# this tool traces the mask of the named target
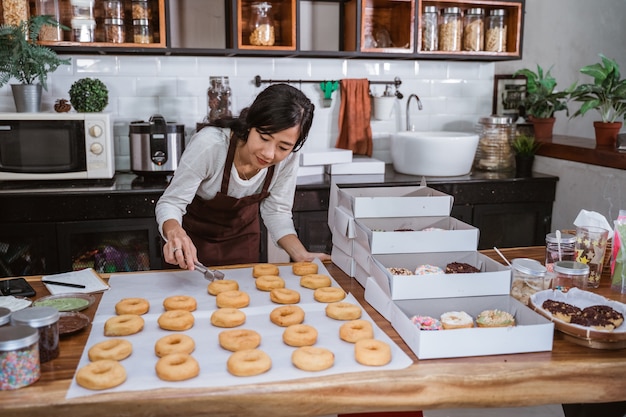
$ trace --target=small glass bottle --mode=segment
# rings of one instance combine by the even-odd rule
[[[561,234],[560,245],[560,254],[559,251],[559,240],[556,233],[550,233],[546,235],[546,256],[545,265],[548,271],[553,271],[553,266],[556,261],[575,261],[575,248],[576,236],[569,234]]]
[[[59,332],[58,321],[60,317],[59,311],[52,307],[31,307],[15,312],[11,315],[11,323],[15,326],[27,326],[38,329],[39,335],[39,357],[40,363],[44,363],[56,358],[59,354]]]
[[[148,19],[137,19],[133,21],[133,42],[140,44],[147,44],[152,42],[152,36]]]
[[[484,10],[481,8],[469,8],[464,17],[463,42],[463,50],[468,51],[482,51],[484,48]]]
[[[216,77],[210,77],[210,85],[207,91],[207,102],[208,106],[207,111],[207,121],[212,122],[221,117],[227,117],[232,115],[230,108],[231,104],[231,91],[228,77],[214,76]]]
[[[474,161],[474,168],[486,171],[506,171],[514,169],[515,165],[515,160],[511,145],[516,133],[516,125],[511,117],[496,116],[480,117],[477,132],[479,136],[479,141]]]
[[[438,10],[436,6],[425,6],[422,18],[422,51],[436,51],[438,48]]]
[[[527,304],[531,295],[537,292],[550,288],[550,280],[551,276],[548,276],[546,268],[539,262],[533,259],[525,258],[516,258],[511,261],[512,271],[511,295],[522,303]]]
[[[582,289],[586,289],[590,270],[588,265],[574,261],[558,261],[554,263],[554,269],[555,275],[553,279],[552,288],[559,291],[565,292],[574,287]]]
[[[104,20],[105,32],[105,42],[116,43],[124,43],[125,39],[125,28],[124,24],[123,19],[117,18],[107,18]]]
[[[91,19],[73,18],[71,22],[73,36],[73,40],[76,42],[87,43],[94,42],[96,22],[95,20]]]
[[[72,9],[73,19],[89,19],[94,20],[94,0],[70,0],[70,2]]]
[[[258,46],[273,46],[275,42],[275,30],[271,13],[272,4],[268,2],[256,2],[252,4],[252,14],[250,24],[250,35],[249,40],[251,45]]]
[[[4,25],[10,25],[15,26],[19,25],[21,21],[27,21],[29,17],[29,0],[2,0],[3,21]]]
[[[124,19],[125,15],[124,8],[121,0],[104,0],[104,19]]]
[[[443,10],[441,21],[439,25],[439,50],[444,51],[461,51],[462,35],[462,26],[461,9],[458,7],[448,7]]]
[[[489,52],[506,52],[507,38],[507,26],[505,21],[506,13],[505,9],[492,9],[487,19],[487,28],[485,36],[485,50]]]
[[[36,14],[39,15],[48,15],[53,17],[58,22],[60,22],[60,15],[59,0],[39,0],[35,2]],[[59,26],[44,25],[41,28],[38,39],[44,41],[59,41],[63,40],[61,27]]]

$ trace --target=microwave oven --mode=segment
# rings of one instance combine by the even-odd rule
[[[114,160],[113,135],[110,114],[106,113],[45,113],[0,113],[0,180],[52,180],[75,179],[112,179],[115,171]]]

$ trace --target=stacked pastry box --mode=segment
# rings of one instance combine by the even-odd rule
[[[331,228],[333,232],[333,262],[364,286],[366,300],[386,318],[420,359],[489,355],[552,350],[553,324],[509,295],[511,278],[511,269],[477,251],[479,231],[475,228],[449,216],[453,201],[452,197],[423,185],[416,187],[388,187],[338,188]],[[464,311],[475,319],[483,310],[499,310],[511,313],[515,319],[515,326],[483,328],[474,327],[451,330],[421,330],[411,321],[414,316],[428,316],[438,318],[446,312]],[[456,274],[402,275],[401,269],[412,271],[423,265],[437,266],[444,270],[451,263],[469,264],[477,268],[479,272]],[[397,269],[398,276],[389,268]]]

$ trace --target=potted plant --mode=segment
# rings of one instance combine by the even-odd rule
[[[70,63],[70,59],[62,59],[51,49],[38,44],[39,33],[44,25],[59,26],[66,29],[50,16],[44,15],[31,16],[27,21],[22,21],[17,25],[0,25],[0,88],[13,78],[22,84],[12,84],[12,89],[16,107],[18,112],[38,112],[40,108],[42,88],[47,91],[47,78],[49,73],[53,72],[61,65],[66,65]]]
[[[616,61],[600,54],[601,61],[584,67],[580,69],[581,73],[592,77],[594,83],[579,84],[570,92],[570,98],[582,103],[581,107],[574,113],[572,117],[582,116],[592,109],[600,113],[601,121],[595,121],[594,126],[596,133],[596,144],[601,145],[615,145],[617,135],[622,126],[622,122],[617,120],[626,114],[626,80],[621,78],[619,66]]]
[[[556,91],[557,81],[551,74],[551,68],[546,73],[541,66],[537,65],[536,73],[529,69],[522,69],[517,71],[515,75],[522,75],[526,77],[527,81],[526,95],[522,102],[526,112],[533,126],[536,139],[547,139],[552,137],[553,128],[555,120],[554,116],[555,112],[565,110],[569,116],[567,102],[569,94],[569,90],[561,91]]]
[[[532,174],[532,168],[534,161],[535,155],[541,144],[534,136],[523,134],[518,134],[512,142],[511,146],[515,155],[516,167],[516,177],[530,177]]]

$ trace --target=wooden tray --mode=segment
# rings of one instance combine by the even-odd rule
[[[626,322],[622,324],[612,331],[604,330],[597,330],[593,328],[565,322],[555,317],[549,312],[545,310],[541,307],[544,301],[548,299],[565,302],[583,308],[593,305],[607,305],[622,313],[626,318],[626,305],[622,303],[608,299],[602,296],[586,291],[574,288],[566,293],[556,290],[548,290],[537,292],[530,297],[528,306],[541,315],[554,322],[556,329],[565,334],[565,339],[572,342],[580,345],[598,349],[619,349],[626,348]]]

